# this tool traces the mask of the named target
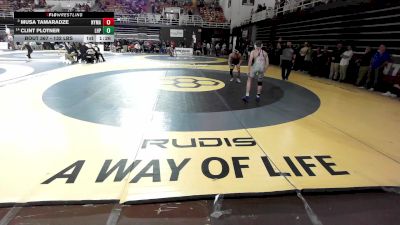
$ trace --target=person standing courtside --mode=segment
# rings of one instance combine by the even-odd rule
[[[341,56],[345,51],[342,44],[338,42],[337,47],[333,52],[331,58],[331,66],[329,78],[330,79],[338,80],[339,69],[341,58]]]
[[[206,42],[203,42],[202,47],[202,53],[203,55],[207,55],[207,47]]]
[[[341,55],[340,68],[340,77],[339,82],[344,82],[346,78],[347,72],[348,67],[350,63],[350,61],[353,55],[352,47],[350,46],[348,46],[346,51]]]
[[[95,49],[96,53],[96,59],[98,63],[101,56],[103,62],[107,61],[105,60],[103,55],[100,50],[100,47],[99,49],[97,42],[93,48]]]
[[[306,60],[305,62],[306,57],[309,53],[310,49],[309,47],[309,43],[307,42],[305,42],[303,46],[300,50],[299,52],[298,65],[297,69],[299,69],[301,71],[305,71],[306,69]]]
[[[263,45],[261,41],[257,41],[255,45],[255,49],[250,53],[250,57],[248,62],[248,66],[249,70],[247,83],[246,88],[246,95],[241,99],[246,103],[248,103],[250,98],[250,91],[252,84],[252,80],[253,78],[257,79],[257,92],[256,101],[260,103],[260,100],[262,89],[264,75],[269,65],[269,61],[268,54],[263,50],[262,49]]]
[[[65,55],[65,59],[69,61],[65,61],[70,64],[71,64],[76,62],[74,58],[78,56],[78,52],[73,44],[72,45],[68,43],[65,43],[65,47],[67,51],[67,53]]]
[[[288,80],[290,74],[295,60],[296,56],[292,47],[292,43],[288,41],[286,47],[282,50],[281,61],[282,76],[282,80]]]
[[[371,63],[372,56],[372,52],[370,47],[367,47],[365,50],[364,55],[359,59],[355,62],[359,65],[359,70],[358,77],[356,83],[356,85],[362,88],[364,88],[364,86],[360,86],[362,81],[364,78],[369,72],[370,67]]]
[[[230,74],[231,78],[230,80],[231,82],[235,80],[235,75],[234,77],[233,71],[236,66],[238,74],[236,80],[237,83],[241,83],[240,76],[240,66],[242,62],[242,57],[238,50],[235,49],[229,56],[229,60],[228,61],[230,69]]]
[[[386,51],[386,46],[382,44],[383,45],[380,45],[378,50],[373,57],[372,61],[371,62],[371,70],[369,74],[368,73],[367,87],[372,80],[372,76],[374,76],[374,80],[370,89],[368,90],[373,91],[374,91],[379,81],[384,68],[391,59],[391,55]]]

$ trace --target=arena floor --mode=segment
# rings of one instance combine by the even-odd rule
[[[244,96],[247,67],[242,67],[242,83],[231,82],[226,59],[206,57],[188,57],[174,58],[152,55],[106,54],[106,63],[66,65],[62,63],[60,52],[34,52],[32,61],[26,61],[24,52],[0,53],[0,125],[0,151],[1,155],[0,176],[4,185],[0,185],[0,224],[17,224],[25,222],[23,215],[33,215],[39,207],[23,207],[35,205],[59,205],[55,207],[42,206],[42,210],[55,213],[62,211],[65,218],[77,211],[88,224],[110,220],[115,212],[127,220],[120,219],[118,224],[169,224],[171,218],[182,224],[250,224],[243,221],[274,221],[278,219],[284,224],[369,224],[396,224],[400,210],[399,204],[400,168],[400,101],[348,85],[293,72],[289,82],[281,81],[279,67],[271,66],[266,73],[261,103],[254,102],[255,92],[249,105],[240,100]],[[91,207],[67,206],[63,204],[100,204]],[[357,223],[345,223],[358,218],[356,213],[363,214],[363,219]],[[344,218],[333,217],[345,211],[350,213]],[[150,203],[141,208],[124,205]],[[223,216],[224,223],[211,222]],[[77,224],[72,220],[64,220],[64,224]]]

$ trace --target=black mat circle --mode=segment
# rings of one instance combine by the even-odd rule
[[[274,125],[292,121],[302,118],[316,111],[320,105],[320,100],[314,93],[300,86],[287,82],[266,77],[263,84],[264,88],[261,103],[254,102],[254,94],[249,104],[245,104],[240,100],[245,91],[245,78],[243,74],[241,84],[230,82],[229,72],[208,70],[176,69],[153,69],[151,70],[128,70],[98,73],[81,76],[65,80],[55,84],[47,89],[43,95],[43,101],[52,109],[72,118],[90,122],[114,126],[133,126],[145,123],[147,127],[153,127],[159,129],[175,131],[190,131],[229,130],[260,127]],[[159,81],[165,76],[190,76],[202,78],[211,78],[225,83],[225,87],[219,90],[200,92],[189,92],[169,91],[158,89]],[[252,90],[256,89],[255,83]]]

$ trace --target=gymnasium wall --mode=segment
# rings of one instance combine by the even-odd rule
[[[396,54],[400,54],[400,2],[395,5],[381,8],[377,8],[372,5],[367,4],[363,5],[347,5],[335,8],[335,4],[321,6],[320,10],[317,9],[313,12],[303,12],[301,11],[273,19],[265,20],[255,24],[256,28],[256,39],[266,42],[274,42],[280,37],[285,41],[291,41],[294,43],[303,43],[306,41],[310,42],[314,45],[333,47],[340,41],[355,46],[357,50],[362,50],[367,46],[377,47],[384,42],[392,52]]]
[[[191,45],[193,41],[193,32],[196,36],[196,41],[201,41],[201,33],[199,29],[195,27],[187,26],[178,26],[174,27],[161,27],[160,30],[160,40],[165,41],[174,41],[178,44],[182,42],[184,42],[187,47],[191,47],[193,45]],[[171,29],[178,30],[182,30],[183,32],[183,36],[181,37],[171,37]]]
[[[310,11],[300,11],[272,19],[266,20],[240,28],[240,30],[249,29],[248,27],[255,26],[256,34],[256,39],[268,43],[275,43],[281,37],[284,42],[290,41],[296,44],[301,44],[307,41],[311,43],[314,47],[319,46],[327,46],[331,49],[335,47],[338,42],[342,42],[346,45],[353,45],[355,51],[360,53],[364,51],[365,47],[370,46],[375,50],[382,43],[386,45],[393,58],[393,63],[387,66],[384,72],[388,75],[400,74],[399,70],[400,64],[400,1],[393,2],[389,5],[385,5],[379,2],[379,5],[375,4],[353,4],[349,1],[346,3],[342,2],[336,5],[333,3],[315,8]]]

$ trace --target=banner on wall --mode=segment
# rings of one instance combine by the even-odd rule
[[[182,29],[171,29],[170,32],[170,37],[178,37],[183,38],[184,33]]]

